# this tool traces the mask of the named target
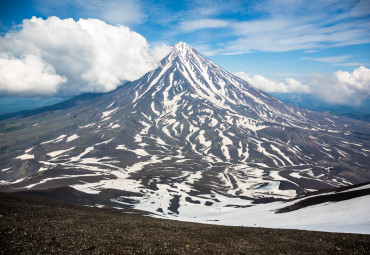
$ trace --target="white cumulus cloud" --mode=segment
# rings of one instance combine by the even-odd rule
[[[330,75],[318,73],[313,73],[309,75],[308,80],[310,87],[314,92],[316,96],[320,98],[326,102],[336,104],[354,105],[356,106],[361,105],[362,101],[370,96],[370,69],[363,66],[360,66],[352,72],[341,71],[337,71]]]
[[[0,93],[2,94],[35,96],[36,95],[47,95],[54,94],[57,92],[61,85],[65,83],[67,79],[55,73],[55,69],[37,56],[29,54],[20,59],[15,58],[5,55],[0,55]]]
[[[236,75],[249,82],[249,83],[257,88],[269,93],[283,93],[306,94],[313,94],[314,96],[327,103],[335,104],[359,106],[366,99],[370,97],[370,70],[362,65],[351,72],[343,71],[339,70],[331,74],[325,74],[318,72],[312,73],[307,76],[303,85],[301,82],[291,78],[287,78],[278,82],[267,78],[261,75],[252,75],[241,72],[235,73]]]
[[[311,91],[309,87],[296,80],[292,78],[287,78],[283,81],[277,82],[258,74],[253,76],[249,74],[242,72],[235,73],[235,74],[257,88],[269,93],[310,93]]]
[[[339,71],[335,72],[335,76],[339,82],[345,84],[350,87],[355,89],[368,95],[370,95],[370,70],[363,66],[360,66],[351,73],[344,71]]]
[[[2,65],[0,72],[4,78],[0,80],[1,93],[19,95],[36,94],[38,90],[40,95],[74,95],[84,92],[106,92],[114,89],[126,80],[133,81],[158,65],[159,60],[169,52],[169,47],[165,45],[160,45],[152,49],[144,37],[124,26],[114,26],[97,19],[81,19],[77,21],[70,19],[61,19],[57,17],[50,17],[45,20],[34,17],[29,20],[24,20],[20,29],[16,31],[7,33],[4,37],[0,37],[0,52],[3,63],[12,62],[12,66],[21,65],[26,66],[33,62],[38,64],[32,78],[24,79],[21,83],[21,77],[15,72],[8,72],[9,67]],[[50,89],[44,90],[39,89],[29,90],[38,83],[41,88],[46,82],[45,75],[50,75]],[[10,89],[16,82],[18,90]]]

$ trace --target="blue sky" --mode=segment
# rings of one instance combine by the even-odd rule
[[[282,94],[284,99],[297,104],[292,98],[312,98],[325,109],[341,106],[350,106],[352,112],[369,113],[370,81],[370,0],[342,0],[312,1],[291,0],[228,1],[208,0],[199,1],[71,0],[17,0],[9,1],[1,0],[0,17],[0,113],[9,110],[13,104],[32,106],[35,101],[49,103],[85,92],[98,92],[112,90],[125,80],[134,80],[155,66],[157,61],[168,52],[168,47],[180,41],[185,41],[205,56],[229,71],[237,74],[259,88],[278,96]],[[109,38],[105,42],[100,38]],[[122,47],[126,52],[119,52]]]

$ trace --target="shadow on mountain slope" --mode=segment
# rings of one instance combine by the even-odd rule
[[[331,189],[325,189],[313,192],[308,193],[300,197],[291,200],[294,200],[292,201],[303,198],[303,200],[293,204],[280,209],[275,212],[278,213],[284,213],[293,211],[301,209],[306,207],[325,203],[330,202],[337,202],[351,199],[363,196],[370,195],[370,188],[359,189],[353,190],[349,190],[352,189],[359,188],[370,184],[370,182],[364,183]]]

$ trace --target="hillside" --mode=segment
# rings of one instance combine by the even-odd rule
[[[86,207],[25,195],[0,193],[0,232],[1,254],[33,254],[38,253],[49,254],[53,253],[62,254],[370,254],[370,235],[329,233],[308,231],[237,227],[231,227],[191,223],[145,217],[145,212],[126,210],[102,209]]]

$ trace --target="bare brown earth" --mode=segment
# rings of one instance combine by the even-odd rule
[[[140,212],[129,210],[102,209],[79,206],[72,204],[26,195],[0,193],[0,254],[370,254],[370,235],[332,233],[292,230],[219,226],[158,219],[146,216],[145,212]]]

